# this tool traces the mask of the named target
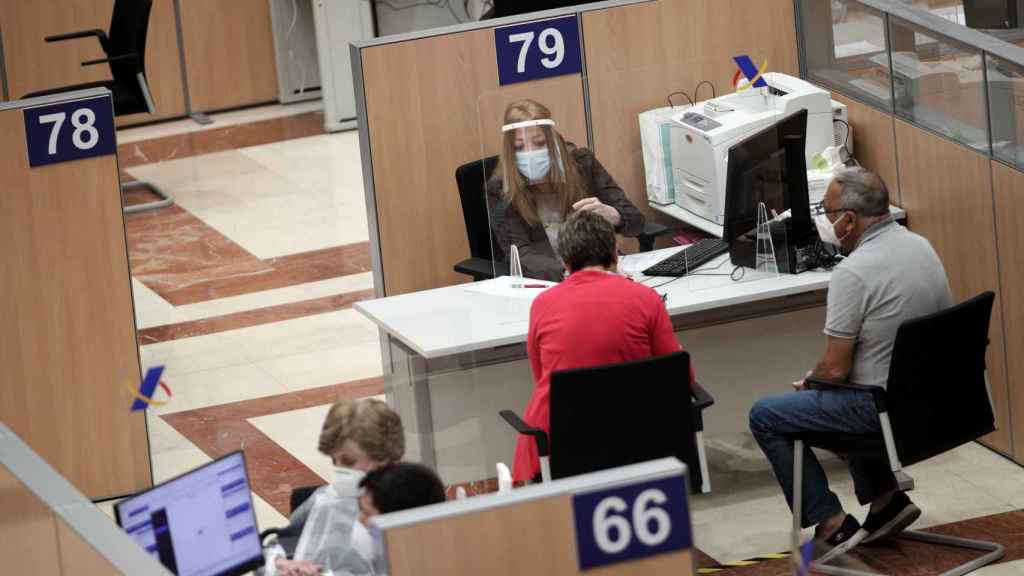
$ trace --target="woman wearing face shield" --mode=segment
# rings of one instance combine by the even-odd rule
[[[332,573],[336,576],[374,574],[371,538],[365,528],[359,521],[359,484],[367,473],[400,460],[404,453],[404,433],[400,417],[385,402],[375,399],[336,402],[326,416],[318,442],[318,451],[331,458],[335,468],[335,477],[331,483],[318,489],[291,514],[289,525],[280,531],[276,541],[265,549],[264,576],[302,576]],[[293,551],[292,559],[287,557]]]
[[[542,104],[528,99],[512,103],[506,110],[502,129],[503,143],[499,164],[487,188],[493,223],[496,235],[507,257],[510,245],[517,245],[525,276],[557,281],[563,279],[564,267],[557,257],[558,230],[569,214],[583,210],[592,211],[609,221],[618,233],[627,236],[638,236],[644,228],[644,216],[630,201],[590,150],[566,142],[558,132],[549,110]]]

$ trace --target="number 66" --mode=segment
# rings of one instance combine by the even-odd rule
[[[671,532],[671,520],[667,512],[658,506],[668,501],[666,495],[660,490],[652,488],[640,493],[634,502],[632,513],[632,525],[624,516],[616,515],[625,513],[629,507],[621,497],[615,496],[606,498],[599,503],[595,509],[592,521],[592,526],[596,545],[607,554],[618,554],[628,547],[634,534],[639,542],[648,547],[657,546],[667,540]],[[650,529],[653,522],[654,530]]]

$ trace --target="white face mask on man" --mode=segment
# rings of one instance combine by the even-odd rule
[[[823,242],[837,247],[841,247],[842,240],[849,234],[847,233],[841,238],[836,235],[834,225],[848,215],[845,211],[834,223],[829,220],[827,214],[819,214],[814,217],[814,221],[820,237]]]

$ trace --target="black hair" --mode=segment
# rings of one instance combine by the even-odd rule
[[[358,485],[371,495],[375,507],[382,513],[388,513],[446,501],[444,486],[435,472],[426,466],[414,463],[400,462],[379,467],[367,473]]]

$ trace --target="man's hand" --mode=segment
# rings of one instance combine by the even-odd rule
[[[276,568],[278,573],[283,576],[318,576],[322,573],[320,567],[313,563],[308,561],[300,561],[290,560],[283,558],[277,558],[275,561]]]
[[[619,226],[621,222],[621,214],[614,207],[603,204],[597,197],[588,197],[574,203],[572,207],[574,211],[580,211],[587,210],[592,211],[604,218],[615,227]]]
[[[808,371],[805,376],[805,378],[797,381],[792,382],[792,385],[795,391],[803,391],[808,389],[806,381],[806,378],[810,377],[813,373],[813,371]]]

